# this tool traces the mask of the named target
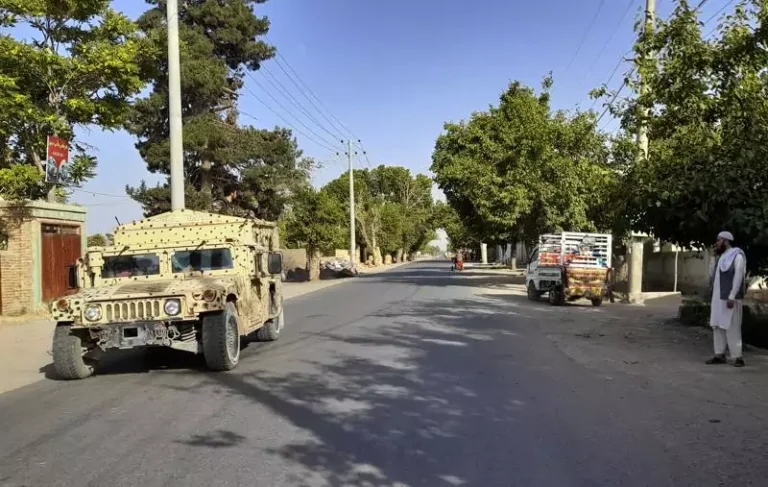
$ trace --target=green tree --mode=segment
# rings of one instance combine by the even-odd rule
[[[272,131],[237,126],[237,101],[246,71],[254,71],[274,55],[275,49],[259,39],[268,32],[269,22],[266,17],[257,17],[253,8],[265,0],[190,0],[179,7],[182,102],[182,115],[184,123],[184,160],[188,208],[215,211],[274,220],[281,214],[291,193],[307,185],[312,161],[303,157],[290,131],[278,128]],[[152,55],[145,58],[142,67],[154,85],[149,96],[137,102],[128,130],[138,138],[137,147],[151,173],[169,174],[169,129],[167,120],[168,92],[165,9],[157,0],[150,0],[151,8],[140,17],[138,25],[155,48]],[[145,214],[150,215],[170,209],[170,191],[166,184],[153,188],[143,185],[129,189],[129,194],[144,207]]]
[[[433,225],[438,228],[442,228],[446,232],[449,243],[449,250],[454,251],[464,248],[476,248],[480,243],[476,233],[470,230],[465,224],[454,207],[439,200],[435,205],[434,214],[434,221]]]
[[[307,255],[307,270],[311,281],[319,278],[320,253],[325,251],[329,251],[337,246],[346,226],[344,208],[337,198],[329,192],[322,190],[318,191],[311,187],[307,187],[297,192],[294,197],[290,210],[283,221],[285,244],[290,247],[305,248]]]
[[[543,232],[561,230],[595,230],[595,225],[590,216],[594,209],[608,204],[599,197],[605,193],[603,186],[615,175],[610,166],[605,137],[597,131],[594,113],[551,113],[549,92],[552,79],[546,78],[540,95],[518,82],[513,82],[501,96],[499,105],[484,112],[475,112],[468,121],[445,125],[445,131],[437,140],[431,169],[436,174],[435,179],[466,229],[485,242],[492,243],[520,240],[531,243]]]
[[[138,60],[142,47],[135,24],[126,17],[110,8],[110,0],[93,0],[84,2],[44,0],[5,0],[0,7],[0,28],[25,28],[31,33],[27,39],[17,39],[7,34],[0,34],[0,116],[0,195],[8,199],[37,199],[45,197],[50,188],[44,183],[44,173],[47,135],[56,135],[70,142],[70,162],[67,175],[69,183],[77,185],[94,176],[97,160],[86,145],[76,139],[75,128],[95,126],[107,130],[119,128],[127,115],[131,97],[137,94],[145,83],[140,75]]]
[[[107,238],[102,234],[94,234],[87,237],[87,247],[104,247],[108,245]]]
[[[642,37],[637,46],[638,54],[657,53],[656,57],[641,63],[641,71],[648,85],[647,93],[612,108],[622,121],[622,128],[630,133],[636,129],[640,106],[651,111],[646,120],[649,129],[650,149],[648,158],[632,165],[626,173],[627,215],[635,230],[650,232],[659,239],[685,246],[710,245],[719,231],[727,228],[736,236],[739,245],[747,251],[749,268],[754,271],[768,271],[768,204],[763,196],[768,183],[768,108],[766,104],[768,53],[764,48],[768,35],[768,1],[741,1],[734,14],[726,17],[713,38],[705,39],[693,8],[688,2],[680,1],[670,21],[659,21],[654,32]],[[631,81],[636,86],[638,78]]]
[[[309,177],[315,162],[310,158],[304,157],[289,129],[260,130],[250,127],[238,128],[242,136],[240,144],[236,144],[232,149],[243,152],[241,161],[230,175],[231,179],[225,179],[221,185],[210,192],[202,191],[191,182],[185,186],[186,207],[192,209],[274,221],[279,219],[295,193],[309,186]],[[146,217],[171,210],[169,183],[150,188],[143,181],[138,187],[125,189],[131,197],[142,205]]]
[[[403,167],[381,165],[373,169],[354,170],[357,230],[360,236],[360,241],[372,254],[377,265],[382,261],[382,250],[386,253],[396,253],[399,261],[408,254],[420,249],[433,234],[434,230],[432,215],[431,179],[424,175],[411,175],[410,171]],[[349,174],[345,173],[325,186],[324,190],[329,192],[349,210]]]

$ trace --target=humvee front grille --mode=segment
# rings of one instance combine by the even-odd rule
[[[161,300],[132,300],[122,302],[106,304],[105,308],[106,321],[113,321],[136,320],[145,319],[156,319],[162,316]]]

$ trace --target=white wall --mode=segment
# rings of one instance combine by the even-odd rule
[[[708,294],[710,269],[714,263],[714,258],[709,251],[702,252],[692,251],[679,251],[677,255],[677,290],[685,294],[693,294],[704,295]],[[646,252],[644,256],[643,291],[670,291],[674,290],[675,257],[676,251]]]

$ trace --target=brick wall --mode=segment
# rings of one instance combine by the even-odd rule
[[[25,220],[20,222],[10,222],[6,230],[9,236],[7,250],[0,251],[0,315],[17,315],[32,311],[34,306],[33,279],[32,273],[33,269],[33,226],[36,222]]]

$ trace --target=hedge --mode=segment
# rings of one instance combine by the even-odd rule
[[[742,329],[743,341],[750,345],[763,348],[768,348],[768,313],[757,311],[749,304],[744,306],[744,313],[742,325]],[[711,309],[709,302],[705,302],[700,300],[686,300],[681,305],[679,309],[678,320],[685,325],[708,327]]]

